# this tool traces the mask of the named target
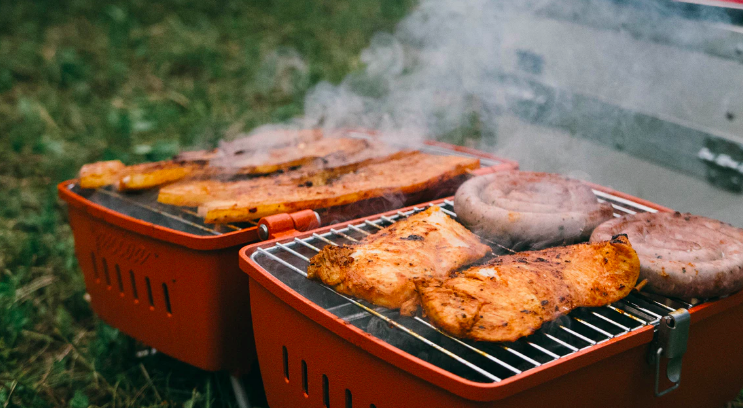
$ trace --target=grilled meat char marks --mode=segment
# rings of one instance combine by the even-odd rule
[[[479,159],[451,156],[439,156],[415,151],[383,161],[361,166],[353,172],[339,175],[322,185],[315,184],[298,186],[294,184],[263,189],[254,189],[243,194],[236,192],[232,197],[213,200],[200,205],[198,211],[207,223],[220,223],[244,221],[282,212],[290,212],[305,209],[317,209],[334,207],[381,197],[388,197],[405,202],[405,195],[428,192],[438,194],[444,194],[454,181],[479,167]]]
[[[647,290],[667,296],[683,298],[707,298],[729,294],[743,288],[743,230],[713,219],[678,213],[648,213],[625,216],[602,224],[592,234],[591,241],[601,241],[614,234],[622,233],[627,234],[640,259],[641,267],[640,279],[648,279]]]
[[[293,146],[315,142],[323,138],[323,133],[322,129],[286,129],[266,127],[265,126],[251,132],[251,134],[243,136],[231,141],[220,141],[218,150],[225,156],[232,156],[251,153],[257,151],[263,151],[271,149],[289,146]]]
[[[122,191],[142,190],[162,186],[185,178],[192,179],[221,178],[236,176],[261,175],[290,169],[300,166],[313,166],[317,169],[327,167],[316,162],[326,160],[339,163],[345,156],[363,155],[365,151],[372,151],[378,149],[383,153],[385,149],[378,143],[360,139],[349,138],[317,139],[304,141],[289,145],[285,144],[286,138],[273,141],[269,137],[267,142],[257,145],[255,150],[240,150],[230,153],[218,149],[210,151],[187,152],[177,155],[174,160],[170,160],[126,166],[118,162],[98,162],[83,166],[80,171],[81,183],[86,188],[97,188],[112,184]],[[254,135],[250,140],[258,140]]]
[[[414,281],[423,308],[433,324],[457,337],[483,341],[508,342],[530,334],[540,328],[544,322],[550,321],[578,307],[595,307],[610,304],[628,295],[639,277],[639,261],[626,236],[619,236],[611,241],[554,248],[499,257],[486,265],[469,268],[450,279],[424,277]]]
[[[334,155],[325,160],[298,169],[269,176],[229,181],[211,179],[203,180],[186,180],[166,186],[160,189],[157,201],[164,204],[182,206],[199,206],[213,201],[234,199],[248,194],[252,197],[269,196],[279,195],[280,189],[287,191],[293,191],[300,187],[317,187],[330,184],[342,175],[355,172],[369,165],[384,163],[410,158],[420,153],[416,151],[406,151],[392,152],[383,146],[379,146],[354,154]]]
[[[477,233],[494,240],[500,244],[515,249],[539,249],[554,245],[564,245],[588,239],[593,229],[602,222],[612,218],[613,212],[611,205],[607,203],[599,203],[589,186],[582,182],[554,174],[544,173],[511,171],[495,173],[474,178],[463,184],[455,195],[454,204],[455,210],[464,224]]]
[[[348,138],[338,138],[336,139],[323,139],[295,145],[250,152],[250,154],[237,154],[218,158],[211,161],[209,165],[216,170],[237,175],[258,174],[267,174],[294,167],[307,165],[326,157],[339,154],[350,155],[356,154],[371,148],[374,144],[368,140]]]
[[[481,259],[490,251],[489,247],[481,243],[477,237],[438,208],[434,206],[420,213],[411,216],[373,235],[367,236],[358,245],[327,246],[312,258],[308,270],[308,278],[322,281],[339,292],[357,297],[378,305],[394,309],[400,308],[403,314],[410,314],[417,309],[417,298],[413,278],[444,278],[453,271]]]

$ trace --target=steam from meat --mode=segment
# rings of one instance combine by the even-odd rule
[[[743,288],[743,230],[731,226],[722,222],[703,217],[677,213],[646,213],[627,216],[604,223],[595,230],[591,237],[591,241],[600,241],[611,235],[619,233],[627,234],[640,259],[641,267],[641,279],[648,279],[647,289],[663,295],[682,298],[707,298],[729,294]]]
[[[456,193],[454,203],[455,209],[463,223],[473,230],[505,246],[518,249],[526,248],[537,249],[552,245],[573,243],[588,238],[592,230],[602,222],[612,217],[613,211],[609,204],[599,203],[589,186],[579,181],[553,174],[528,172],[501,172],[474,178],[463,184]]]

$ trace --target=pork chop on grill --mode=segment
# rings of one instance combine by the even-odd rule
[[[416,279],[415,283],[422,307],[433,324],[454,336],[482,341],[509,342],[532,333],[548,322],[578,307],[593,307],[606,305],[619,300],[628,295],[637,281],[640,265],[638,258],[626,236],[620,234],[609,241],[560,247],[499,257],[483,266],[472,267],[452,278],[440,277],[427,277]]]
[[[342,165],[347,158],[360,155],[377,150],[377,154],[390,153],[391,149],[378,143],[362,139],[339,138],[317,140],[279,148],[253,151],[231,155],[219,154],[213,151],[192,152],[178,155],[176,159],[116,168],[117,172],[112,172],[113,166],[112,162],[103,162],[86,165],[80,170],[81,182],[94,187],[86,187],[93,188],[113,184],[122,191],[141,190],[160,186],[181,180],[187,177],[201,179],[267,174],[302,166],[313,165],[316,169]]]
[[[193,163],[208,164],[208,162],[224,155],[224,153],[219,149],[210,149],[212,150],[207,150],[189,151],[181,152],[173,157],[173,161],[179,163]]]
[[[187,179],[161,188],[158,197],[160,203],[171,205],[196,207],[212,201],[236,199],[247,194],[262,194],[256,189],[270,189],[275,192],[278,187],[295,188],[327,185],[343,174],[354,172],[370,164],[388,162],[416,155],[417,151],[404,151],[391,153],[391,149],[384,145],[348,155],[344,154],[333,155],[296,170],[291,170],[275,175],[238,180],[202,179]]]
[[[267,150],[280,147],[291,146],[314,142],[323,138],[323,133],[322,129],[300,129],[296,130],[288,129],[272,129],[264,126],[251,132],[249,135],[245,135],[230,141],[220,141],[219,146],[219,150],[226,156],[243,154],[255,151]]]
[[[322,281],[339,292],[357,297],[378,305],[394,309],[402,308],[401,313],[406,314],[416,309],[416,296],[413,278],[443,278],[453,271],[481,259],[491,250],[476,236],[446,214],[436,205],[394,224],[375,234],[366,237],[357,245],[327,246],[311,259],[308,271],[308,278]]]
[[[743,288],[743,230],[713,219],[675,212],[677,213],[646,213],[631,215],[609,221],[599,226],[593,233],[590,241],[600,241],[614,234],[627,234],[640,259],[640,278],[649,280],[646,289],[662,295],[687,299],[694,298],[708,298],[730,294]]]
[[[145,163],[128,166],[119,173],[113,184],[119,191],[129,191],[149,189],[177,181],[182,179],[197,172],[203,171],[204,164],[197,162],[187,162],[161,161],[157,162]]]
[[[219,223],[240,222],[278,213],[310,209],[327,208],[354,203],[364,200],[383,197],[405,203],[406,195],[428,191],[435,195],[440,196],[451,191],[459,178],[467,175],[469,171],[479,168],[479,159],[454,156],[439,156],[418,152],[414,152],[399,158],[364,166],[353,172],[341,175],[328,181],[322,185],[307,183],[300,185],[281,185],[270,188],[254,189],[241,195],[228,199],[209,201],[200,206],[198,211],[207,223]],[[437,197],[426,197],[432,199]]]
[[[243,154],[226,155],[215,159],[210,162],[210,167],[216,168],[225,173],[242,174],[266,174],[312,163],[316,160],[336,155],[352,155],[375,146],[369,140],[352,138],[324,139],[277,148],[247,152]]]
[[[611,205],[607,203],[599,203],[589,186],[583,182],[555,174],[545,173],[512,171],[495,173],[477,177],[467,181],[457,190],[454,201],[455,210],[461,222],[480,235],[491,239],[504,246],[515,249],[539,249],[555,245],[563,245],[587,240],[594,228],[604,221],[612,218],[613,212]]]
[[[98,188],[113,185],[121,191],[140,190],[151,188],[179,180],[203,168],[204,164],[199,162],[179,162],[171,160],[138,164],[130,166],[126,166],[118,160],[91,163],[83,165],[79,173],[79,183],[82,188]]]

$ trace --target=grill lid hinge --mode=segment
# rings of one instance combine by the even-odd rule
[[[311,210],[304,210],[292,213],[284,213],[268,216],[260,219],[258,226],[258,232],[260,240],[266,240],[276,238],[287,235],[293,235],[299,231],[308,231],[317,228],[321,225],[321,220],[319,214]]]
[[[690,315],[687,309],[680,308],[661,318],[655,337],[649,349],[649,353],[648,358],[650,363],[655,365],[655,393],[656,397],[662,396],[678,388],[680,383],[682,363],[682,358],[686,350],[690,324]],[[661,367],[661,360],[666,358],[667,362],[665,369],[666,378],[674,384],[662,391],[659,390]]]

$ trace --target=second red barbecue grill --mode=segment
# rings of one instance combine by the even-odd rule
[[[256,345],[269,405],[273,407],[480,407],[573,407],[580,406],[625,407],[633,406],[716,407],[734,398],[743,383],[743,348],[739,345],[743,332],[743,292],[718,300],[688,302],[637,291],[620,301],[602,308],[582,308],[546,325],[535,334],[511,343],[465,342],[442,333],[424,319],[404,317],[393,311],[345,296],[305,277],[308,260],[324,246],[353,242],[425,207],[421,206],[388,213],[286,238],[249,246],[241,251],[241,267],[250,277],[250,289]],[[615,216],[628,213],[671,210],[597,186],[594,194],[615,206]],[[455,217],[450,200],[432,202]]]

